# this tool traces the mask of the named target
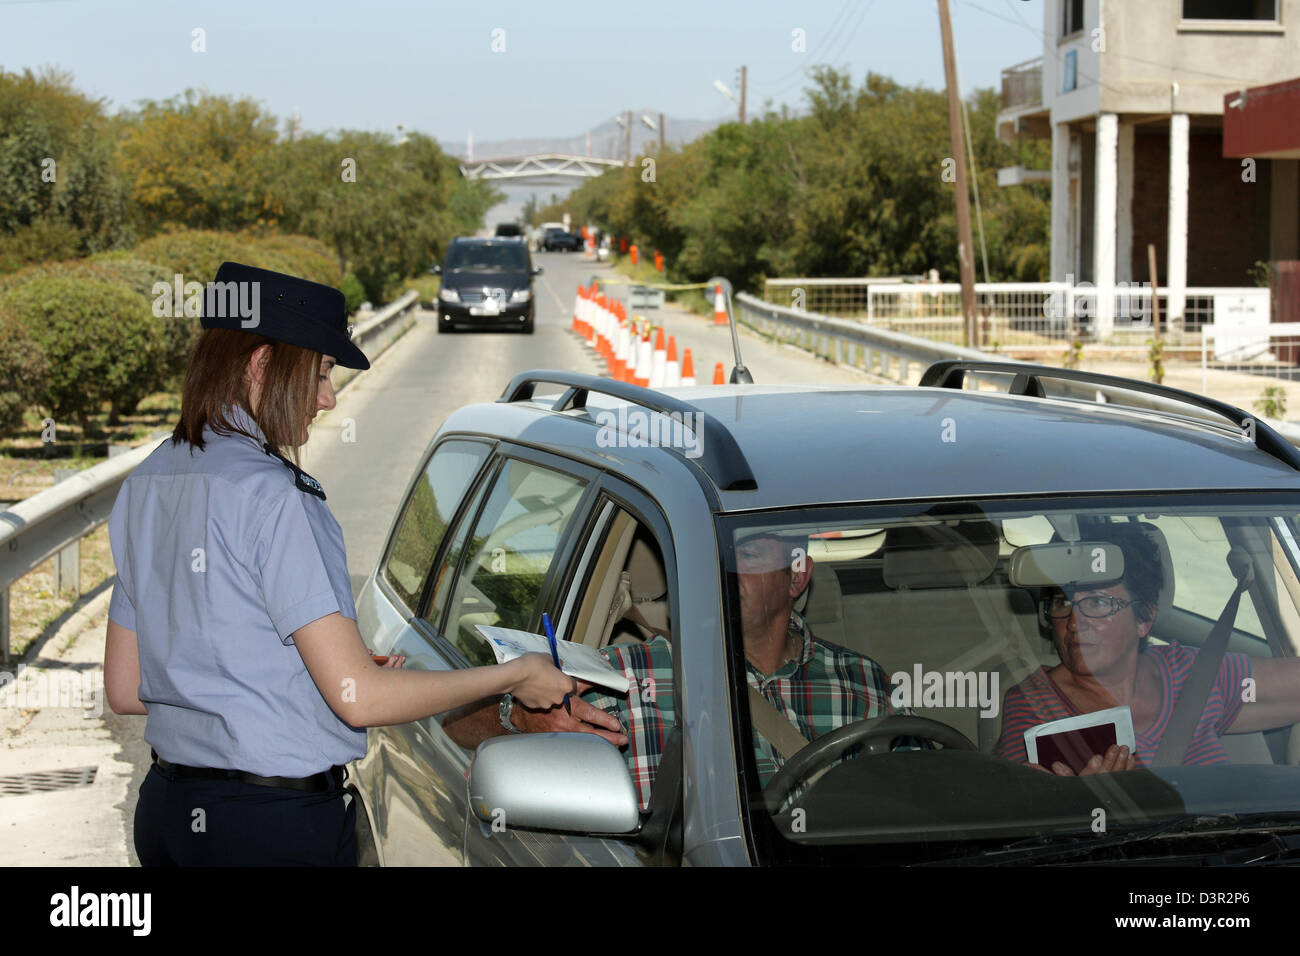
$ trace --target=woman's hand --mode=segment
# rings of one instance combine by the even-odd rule
[[[1102,755],[1094,754],[1085,765],[1078,776],[1137,769],[1139,765],[1127,746],[1113,745]],[[1049,769],[1034,763],[1026,764],[1039,770],[1061,776],[1071,777],[1077,775],[1070,767],[1062,762],[1058,761]]]
[[[577,694],[577,682],[557,669],[548,655],[537,653],[529,653],[502,665],[515,671],[509,693],[525,707],[537,709],[547,709],[561,703],[567,694]]]

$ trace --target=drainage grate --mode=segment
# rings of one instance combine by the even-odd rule
[[[96,766],[90,766],[38,772],[0,777],[0,797],[66,789],[93,784],[97,770]]]

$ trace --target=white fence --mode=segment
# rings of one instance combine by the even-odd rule
[[[1140,345],[1154,333],[1153,288],[1147,283],[1117,283],[1106,296],[1090,283],[975,283],[979,348],[1054,346],[1069,340],[1117,345]],[[897,279],[794,279],[767,280],[764,299],[775,305],[864,322],[877,327],[939,341],[965,345],[960,284],[907,282]],[[1165,288],[1155,290],[1155,303],[1159,309],[1161,333],[1168,347],[1198,348],[1200,327],[1207,324],[1260,328],[1269,323],[1272,296],[1268,288],[1221,288],[1197,287],[1176,294]],[[1172,304],[1176,316],[1168,320]]]

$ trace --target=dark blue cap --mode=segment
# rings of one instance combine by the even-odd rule
[[[337,364],[348,368],[369,369],[369,363],[362,351],[350,341],[345,298],[336,288],[275,272],[228,261],[220,266],[213,282],[205,290],[201,322],[203,329],[221,328],[254,333],[335,357]]]

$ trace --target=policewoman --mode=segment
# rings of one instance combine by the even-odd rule
[[[365,727],[415,721],[494,694],[510,693],[529,707],[551,708],[577,687],[543,655],[527,655],[506,664],[438,673],[375,665],[358,631],[341,529],[329,510],[323,488],[294,463],[315,414],[336,404],[329,378],[333,365],[364,369],[370,364],[348,336],[344,296],[334,288],[227,261],[206,290],[200,337],[189,360],[176,430],[126,478],[109,519],[111,546],[116,568],[106,641],[105,691],[115,713],[147,714],[145,736],[155,760],[140,788],[133,831],[141,865],[356,865],[355,806],[341,788],[344,764],[365,754]]]

